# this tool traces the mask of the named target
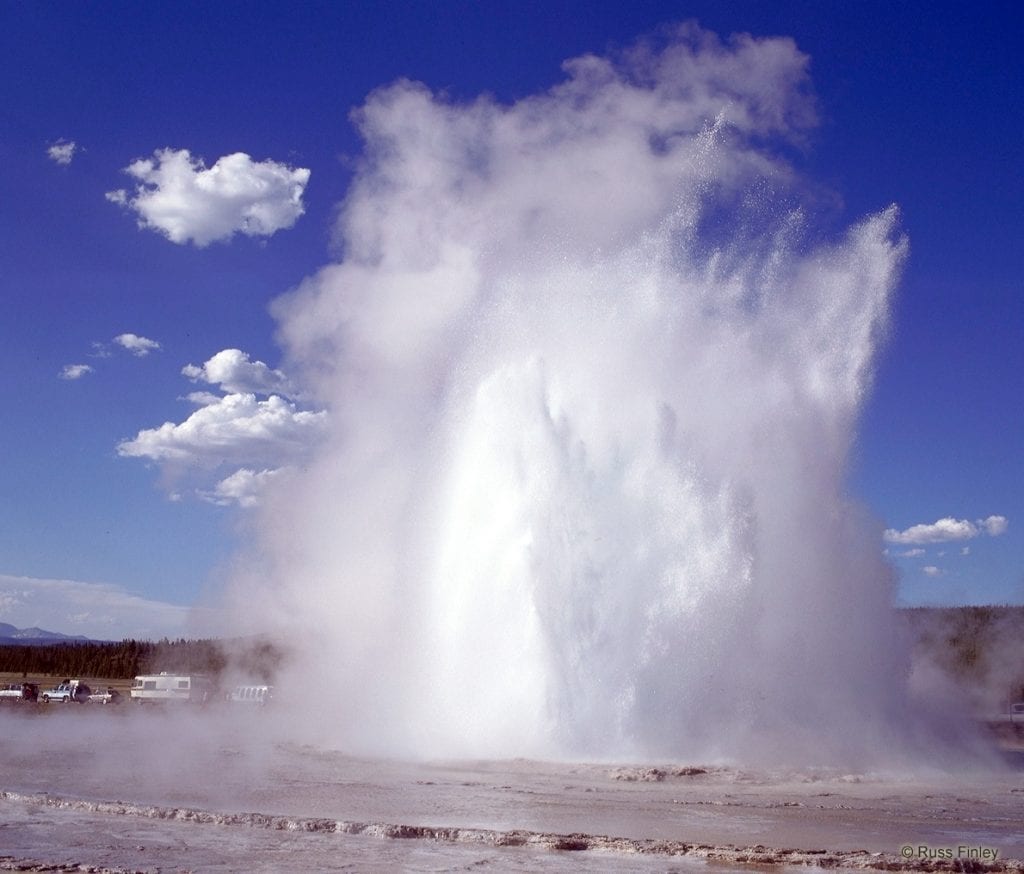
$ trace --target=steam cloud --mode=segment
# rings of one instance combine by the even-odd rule
[[[406,80],[374,92],[355,116],[367,148],[339,221],[345,254],[275,304],[290,373],[330,415],[330,434],[308,466],[268,483],[233,590],[241,630],[269,629],[295,646],[292,707],[317,708],[315,723],[333,743],[364,751],[491,756],[756,755],[868,761],[893,745],[904,710],[905,651],[892,628],[892,573],[877,548],[881,530],[842,495],[847,457],[905,248],[892,207],[850,228],[838,243],[814,244],[793,171],[778,155],[802,140],[816,119],[803,56],[788,39],[719,38],[686,25],[611,59],[588,56],[566,62],[563,84],[508,106],[485,97],[458,104]]]

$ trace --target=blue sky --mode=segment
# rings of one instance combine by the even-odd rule
[[[320,426],[300,387],[287,386],[270,303],[337,257],[336,219],[364,147],[349,114],[374,90],[405,77],[462,102],[487,92],[503,104],[546,90],[563,80],[562,61],[590,52],[603,55],[669,23],[693,19],[719,35],[789,36],[807,56],[820,121],[790,158],[801,174],[832,194],[832,223],[839,228],[896,202],[910,246],[874,388],[858,432],[848,487],[892,533],[883,543],[900,574],[899,599],[906,604],[1024,602],[1022,375],[1024,371],[1022,204],[1024,14],[1016,4],[731,3],[681,2],[114,4],[7,3],[0,11],[0,295],[0,395],[5,413],[0,443],[0,621],[97,636],[155,636],[183,631],[186,608],[209,598],[229,571],[245,521],[249,482],[218,487],[212,441],[177,465],[141,433],[184,420],[205,402],[195,393],[255,388],[256,404],[279,400],[271,431],[246,447],[260,456],[252,470],[272,469],[280,443],[299,443]],[[194,174],[219,167],[212,195]],[[251,157],[232,166],[217,161],[240,152]]]

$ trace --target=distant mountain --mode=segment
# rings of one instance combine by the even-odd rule
[[[34,627],[24,629],[20,629],[10,624],[0,622],[0,645],[39,645],[57,643],[63,643],[88,642],[90,638],[80,635],[73,636]]]

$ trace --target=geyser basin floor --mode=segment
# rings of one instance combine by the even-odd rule
[[[640,855],[613,849],[580,853],[552,852],[542,839],[522,847],[493,846],[493,835],[473,844],[428,839],[397,841],[334,832],[324,820],[547,835],[572,834],[720,846],[725,862],[742,856],[726,849],[750,847],[883,853],[897,861],[900,846],[983,847],[999,850],[999,860],[1024,859],[1021,811],[1024,806],[1024,770],[996,774],[909,776],[812,771],[771,772],[682,763],[651,766],[549,763],[522,760],[445,763],[415,763],[351,758],[340,753],[278,743],[271,720],[233,720],[217,715],[190,718],[168,714],[56,712],[39,718],[0,716],[7,749],[0,787],[0,856],[142,869],[241,870],[333,870],[352,863],[357,870],[444,870],[482,863],[499,870],[560,870],[581,865],[590,870],[678,870],[695,864],[693,858]],[[222,815],[249,812],[283,818],[276,823],[245,815],[228,824]],[[871,864],[871,857],[843,856],[842,865]],[[46,796],[72,802],[69,807],[53,807]],[[686,773],[684,765],[705,767],[705,773]],[[100,803],[122,801],[123,809]]]

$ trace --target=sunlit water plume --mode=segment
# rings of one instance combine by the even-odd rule
[[[243,629],[271,629],[294,649],[290,672],[278,683],[299,725],[346,749],[416,755],[635,757],[656,755],[791,758],[817,762],[869,762],[900,744],[908,659],[892,623],[892,573],[882,558],[878,526],[843,494],[847,464],[905,246],[890,207],[835,236],[811,223],[810,194],[779,155],[801,145],[815,118],[803,57],[789,40],[719,39],[689,25],[609,59],[588,56],[566,63],[566,81],[546,93],[506,105],[489,98],[459,103],[404,80],[373,93],[355,116],[367,146],[338,223],[342,257],[276,303],[275,310],[289,364],[331,415],[332,433],[308,468],[275,483],[254,523],[255,545],[240,565],[233,594]]]

